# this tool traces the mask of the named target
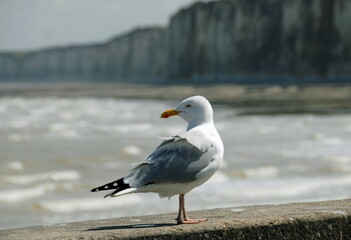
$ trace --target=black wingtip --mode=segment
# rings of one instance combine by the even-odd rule
[[[112,190],[117,190],[117,192],[130,187],[129,184],[124,183],[123,178],[121,178],[119,179],[114,181],[98,187],[91,189],[90,192],[96,192],[108,190],[114,189]],[[109,196],[108,194],[107,197]]]
[[[104,198],[111,197],[115,194],[125,189],[120,188],[117,188],[116,190],[111,192],[104,196]]]
[[[90,192],[97,192],[101,190],[99,188],[101,187],[98,187],[91,189]]]

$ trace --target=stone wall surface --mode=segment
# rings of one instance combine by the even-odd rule
[[[244,83],[274,83],[351,82],[351,0],[250,0],[224,0],[202,3],[200,2],[181,10],[172,17],[168,26],[164,28],[155,27],[135,30],[117,37],[105,43],[90,45],[54,48],[22,53],[0,53],[0,80],[22,79],[54,81],[73,80],[86,80],[97,81],[102,80],[132,82],[161,82],[214,83],[221,82]]]
[[[104,239],[146,239],[185,240],[198,239],[226,239],[247,240],[268,239],[272,240],[307,239],[330,240],[338,239],[351,240],[351,200],[334,201],[303,203],[296,203],[290,204],[226,208],[191,212],[191,217],[208,218],[207,222],[199,224],[181,225],[175,224],[174,218],[176,214],[168,214],[111,219],[59,224],[48,226],[38,226],[0,231],[0,239],[4,240],[41,239],[87,239],[91,240]]]

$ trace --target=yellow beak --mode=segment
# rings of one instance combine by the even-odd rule
[[[164,112],[161,114],[161,118],[167,118],[171,116],[177,115],[181,112],[179,111],[174,110],[176,109],[172,109],[168,110]]]

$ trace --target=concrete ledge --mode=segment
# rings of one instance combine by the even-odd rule
[[[176,225],[174,220],[176,213],[170,214],[157,215],[90,221],[44,226],[38,226],[0,231],[0,239],[70,239],[168,239],[239,239],[265,239],[276,240],[315,239],[342,240],[351,239],[351,199],[345,200],[305,203],[297,203],[281,205],[276,205],[241,207],[208,210],[189,212],[191,217],[207,217],[209,222],[192,225]]]

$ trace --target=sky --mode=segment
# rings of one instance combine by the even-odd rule
[[[150,26],[166,26],[170,17],[179,9],[190,5],[197,0],[0,0],[0,51],[15,51],[32,50],[54,46],[64,46],[85,43],[92,43],[105,41],[111,38],[137,27]]]

